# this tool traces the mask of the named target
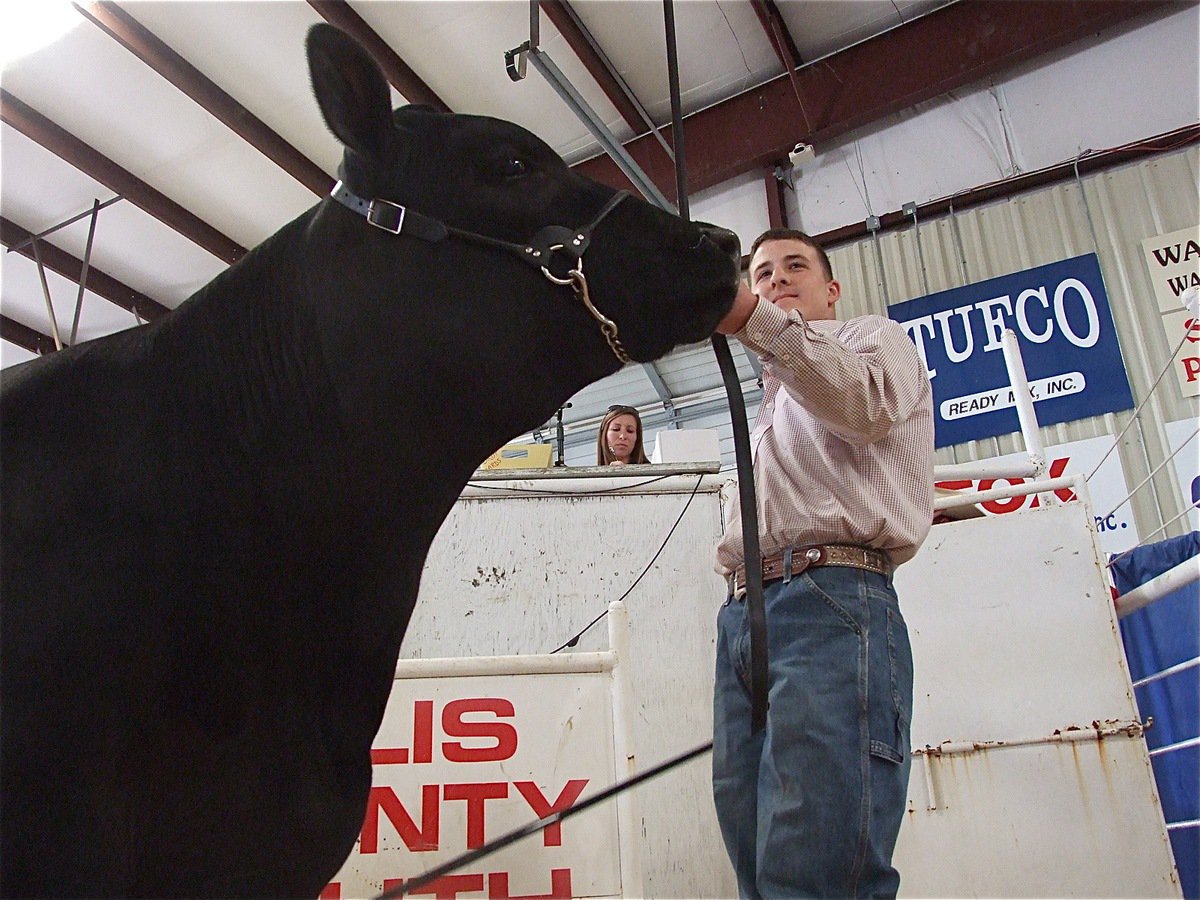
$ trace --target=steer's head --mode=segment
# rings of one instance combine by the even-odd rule
[[[547,144],[516,124],[486,117],[444,114],[419,106],[391,110],[388,86],[378,67],[356,42],[332,26],[316,25],[308,35],[308,55],[315,93],[327,124],[346,148],[339,175],[355,197],[392,201],[459,229],[521,245],[551,224],[574,229],[592,222],[616,191],[572,172]],[[687,222],[629,196],[597,223],[583,258],[583,270],[594,306],[617,325],[619,342],[633,360],[651,361],[678,345],[707,338],[733,300],[738,274],[736,237],[726,230]],[[455,357],[473,351],[460,343],[479,339],[478,349],[512,344],[545,368],[572,364],[581,378],[576,388],[620,366],[596,322],[570,286],[554,285],[514,253],[458,237],[433,242],[387,234],[359,219],[363,239],[375,242],[377,256],[412,260],[417,253],[426,271],[417,277],[427,295],[436,289],[436,313],[455,327]],[[559,253],[548,268],[562,276],[571,262]],[[409,308],[404,315],[423,315]]]

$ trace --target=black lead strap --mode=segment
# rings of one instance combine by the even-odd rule
[[[750,563],[761,559],[755,487],[744,398],[741,392],[736,370],[727,341],[723,335],[714,334],[711,340],[722,374],[729,402],[737,466],[746,588],[745,603],[749,623],[751,668],[752,734],[765,727],[768,698],[768,658],[767,627],[762,585],[762,566]]]
[[[744,399],[725,335],[715,334],[710,338],[721,371],[729,403],[737,466],[746,581],[745,601],[749,627],[751,666],[751,732],[756,733],[765,727],[768,702],[768,646],[766,617],[762,594],[762,578],[756,495]],[[674,146],[677,194],[681,218],[689,220],[684,141],[679,88],[677,50],[672,0],[663,0],[668,72],[670,84],[672,116],[672,139]]]

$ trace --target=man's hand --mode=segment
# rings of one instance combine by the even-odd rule
[[[738,291],[730,310],[718,325],[716,330],[722,334],[732,334],[742,329],[757,306],[758,299],[744,282],[739,280]]]

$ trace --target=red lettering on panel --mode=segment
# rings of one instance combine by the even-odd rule
[[[571,869],[551,869],[551,893],[541,895],[513,895],[509,893],[509,876],[507,872],[494,872],[488,874],[488,900],[570,900],[573,896],[571,884]]]
[[[430,763],[432,759],[433,735],[433,702],[428,700],[423,700],[414,702],[414,726],[413,763]]]
[[[443,876],[416,890],[407,892],[413,895],[423,895],[432,894],[439,900],[455,900],[459,893],[465,893],[483,891],[485,884],[484,874],[460,874]],[[400,880],[391,880],[394,886],[399,886]],[[385,880],[385,892],[389,889]]]
[[[499,717],[512,717],[516,714],[513,705],[509,700],[498,698],[457,699],[446,704],[442,714],[442,728],[448,737],[483,737],[495,739],[496,743],[494,747],[468,748],[457,742],[443,742],[442,748],[445,758],[452,762],[473,762],[498,761],[511,758],[516,752],[518,740],[516,729],[510,724],[496,721],[478,722],[464,722],[462,716],[468,713],[489,712]]]
[[[466,821],[468,850],[478,848],[484,843],[485,825],[485,802],[489,799],[503,799],[508,797],[508,784],[503,782],[458,784],[445,784],[443,790],[443,795],[446,800],[464,800],[467,804],[467,814]]]
[[[438,785],[422,785],[421,829],[417,827],[392,788],[385,786],[371,788],[360,839],[360,853],[371,854],[378,853],[379,814],[382,810],[410,852],[437,850],[439,840],[440,811]]]
[[[522,781],[514,782],[514,786],[528,802],[535,815],[539,818],[567,809],[574,803],[588,782],[588,779],[571,779],[553,803],[548,803],[538,786],[533,781]],[[561,822],[556,822],[543,828],[544,846],[561,846]]]

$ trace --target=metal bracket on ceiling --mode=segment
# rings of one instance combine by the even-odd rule
[[[678,212],[677,207],[668,200],[649,177],[632,158],[602,120],[545,52],[539,46],[538,18],[539,14],[538,0],[530,0],[530,39],[505,53],[506,70],[513,81],[524,79],[526,62],[530,62],[581,121],[634,186],[648,201],[673,214]]]
[[[124,199],[120,194],[103,203],[96,197],[90,210],[72,217],[9,247],[8,253],[30,245],[38,271],[56,350],[62,350],[64,346],[59,330],[40,250],[40,239],[85,217],[89,218],[89,229],[78,284],[78,291],[70,336],[65,346],[74,346],[77,341],[78,330],[83,300],[86,289],[96,227],[99,211],[105,207]]]

